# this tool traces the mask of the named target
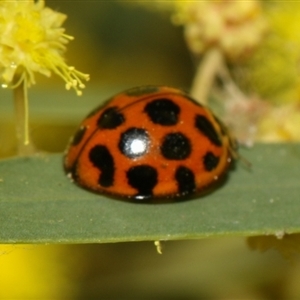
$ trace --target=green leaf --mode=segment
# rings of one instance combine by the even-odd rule
[[[239,162],[224,185],[205,197],[184,202],[164,204],[137,204],[115,200],[83,190],[69,181],[62,169],[62,154],[34,157],[23,157],[0,161],[0,243],[98,243],[127,241],[193,239],[206,237],[236,235],[243,236],[300,232],[300,144],[281,144],[267,145],[259,144],[252,148],[241,151],[242,155],[253,164],[249,170]]]

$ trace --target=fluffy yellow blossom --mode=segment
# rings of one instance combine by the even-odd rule
[[[81,95],[81,89],[85,87],[82,80],[88,80],[89,76],[78,71],[73,67],[66,64],[62,55],[66,49],[65,45],[74,38],[65,34],[64,30],[61,26],[66,19],[66,15],[56,12],[49,8],[45,7],[45,0],[37,0],[15,1],[1,0],[0,5],[0,76],[2,83],[2,87],[16,87],[23,82],[28,86],[35,83],[35,71],[49,77],[53,72],[62,78],[66,83],[66,89],[74,88],[78,95]]]
[[[202,1],[176,1],[177,12],[174,17],[174,22],[184,26],[186,39],[190,49],[195,54],[200,55],[211,48],[216,47],[222,50],[226,57],[232,61],[235,61],[248,56],[261,42],[267,30],[267,23],[261,12],[260,2],[254,0],[248,1],[232,0],[234,1],[223,0],[217,1],[206,0]]]
[[[251,89],[256,91],[260,96],[278,104],[284,104],[294,102],[299,102],[300,96],[300,71],[299,67],[300,55],[300,41],[299,37],[300,25],[299,21],[300,17],[300,1],[270,1],[266,7],[265,14],[270,25],[270,35],[268,35],[260,47],[242,69],[236,77],[238,84],[244,89]]]
[[[276,107],[272,107],[257,124],[257,129],[256,140],[262,142],[293,142],[300,141],[300,105],[296,103],[290,103],[292,104],[281,105]]]

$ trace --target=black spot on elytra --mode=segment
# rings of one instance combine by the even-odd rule
[[[180,107],[171,100],[164,98],[160,98],[162,99],[157,99],[150,102],[146,105],[144,110],[149,117],[153,123],[165,126],[168,126],[177,124],[178,120],[178,116],[180,112]]]
[[[73,138],[71,143],[73,147],[74,146],[75,146],[79,144],[83,138],[87,128],[85,126],[81,126],[83,127],[80,127],[78,131],[75,134]]]
[[[175,174],[175,178],[177,182],[178,188],[178,193],[183,196],[183,195],[187,195],[192,193],[195,192],[196,188],[195,179],[194,173],[188,168],[183,166],[179,166],[176,171]]]
[[[205,166],[206,171],[210,171],[214,170],[217,166],[219,162],[219,157],[215,156],[212,152],[207,152],[203,158],[204,168]]]
[[[153,195],[153,189],[156,185],[158,181],[158,177],[157,170],[154,168],[148,165],[140,165],[132,167],[127,171],[127,177],[129,185],[136,189],[138,191],[135,197],[134,198],[138,200],[146,200],[152,197]]]
[[[121,135],[118,146],[121,152],[126,156],[130,158],[134,158],[139,157],[147,153],[149,149],[149,147],[150,141],[149,136],[146,130],[139,128],[138,128],[133,127],[128,129],[124,132]]]
[[[106,187],[112,186],[114,183],[114,179],[115,169],[114,160],[111,154],[107,148],[106,146],[100,145],[96,145],[90,150],[89,154],[89,158],[95,167],[99,169],[101,173],[99,177],[98,182],[101,186]]]
[[[123,114],[121,113],[117,107],[109,107],[102,113],[97,122],[98,127],[102,129],[114,129],[116,128],[125,122],[125,118]]]
[[[191,143],[189,139],[183,134],[179,132],[175,132],[177,133],[170,133],[166,135],[163,139],[163,141],[161,147],[161,152],[163,156],[167,159],[172,160],[182,160],[188,158],[192,150],[191,147]]]
[[[195,122],[195,127],[211,141],[214,145],[218,146],[222,146],[222,142],[218,134],[212,124],[205,116],[201,115],[196,115]]]
[[[125,94],[128,96],[139,96],[151,94],[159,91],[159,87],[157,86],[139,86],[141,87],[136,87],[125,91]]]

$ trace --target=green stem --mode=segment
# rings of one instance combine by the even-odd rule
[[[28,104],[27,89],[26,80],[23,80],[14,90],[15,115],[16,117],[16,129],[18,145],[18,154],[21,156],[35,154],[35,149],[31,141],[29,131],[29,127]]]

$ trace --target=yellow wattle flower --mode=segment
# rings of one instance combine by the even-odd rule
[[[259,1],[255,0],[244,1],[236,0],[229,1],[225,0],[216,1],[208,0],[200,1],[175,1],[174,4],[176,9],[173,18],[174,22],[179,25],[183,25],[185,30],[185,36],[190,50],[197,55],[201,55],[211,48],[216,48],[220,49],[227,59],[235,62],[249,56],[257,47],[264,38],[268,28],[267,22],[262,13],[261,4]]]
[[[2,87],[9,87],[13,88],[24,82],[29,86],[35,83],[35,72],[40,73],[48,77],[53,72],[62,78],[66,83],[66,89],[73,88],[79,96],[81,93],[81,89],[85,87],[83,80],[89,80],[89,75],[81,73],[73,67],[66,64],[62,55],[66,49],[66,44],[74,37],[64,34],[65,29],[61,27],[67,16],[61,13],[55,11],[45,6],[44,0],[37,0],[15,1],[1,0],[0,5],[0,80],[3,82]]]

